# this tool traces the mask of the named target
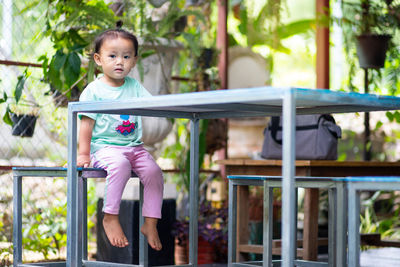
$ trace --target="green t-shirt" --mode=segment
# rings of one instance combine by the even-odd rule
[[[94,153],[98,150],[108,145],[127,146],[136,146],[142,144],[142,122],[140,116],[91,113],[78,113],[79,119],[84,115],[96,121],[93,129],[91,143],[91,153]],[[151,96],[151,94],[136,80],[127,76],[123,85],[119,87],[112,87],[104,83],[97,79],[89,84],[84,90],[80,96],[80,101],[91,101],[114,100],[124,100],[142,97]]]

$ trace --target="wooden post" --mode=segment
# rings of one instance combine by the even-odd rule
[[[321,25],[320,21],[322,16],[326,16],[329,17],[329,0],[316,0],[316,14],[317,18],[316,41],[316,84],[317,88],[329,89],[329,59],[330,61],[329,54],[329,26]]]
[[[218,48],[220,53],[219,56],[218,65],[219,75],[221,83],[221,89],[227,89],[228,73],[227,69],[228,65],[228,45],[227,22],[228,0],[217,0],[218,6],[218,18],[217,41],[216,39],[217,50]]]
[[[316,15],[317,19],[316,42],[316,87],[322,89],[329,89],[329,27],[320,24],[321,16],[329,16],[329,0],[316,0]],[[304,217],[303,259],[306,260],[317,260],[318,252],[318,233],[319,193],[319,189],[305,189],[305,202],[304,206],[309,209],[304,211],[305,217]]]
[[[227,89],[228,87],[228,43],[227,24],[228,4],[228,0],[217,0],[218,8],[218,20],[217,37],[216,44],[219,51],[219,55],[218,66],[220,82],[220,89]],[[219,159],[227,159],[227,147],[217,151]],[[225,167],[221,165],[220,169],[221,175],[223,178],[227,176],[226,175]],[[228,123],[228,119],[222,119],[221,123]],[[226,139],[226,144],[228,143]]]

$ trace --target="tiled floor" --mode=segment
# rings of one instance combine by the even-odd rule
[[[361,267],[400,267],[400,248],[392,248],[386,247],[388,248],[382,248],[372,249],[365,251],[361,251],[360,264]],[[226,264],[206,264],[204,265],[199,265],[199,267],[226,267]],[[320,260],[324,261],[326,257],[320,257]]]
[[[400,265],[400,248],[388,247],[384,248],[370,249],[361,253],[360,262],[361,267],[376,267],[380,266],[385,267],[399,267]]]

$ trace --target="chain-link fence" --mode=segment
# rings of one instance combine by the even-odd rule
[[[46,26],[46,16],[47,0],[31,9],[27,8],[30,1],[18,0],[2,0],[0,7],[1,16],[0,49],[0,73],[2,98],[5,102],[0,104],[1,117],[0,124],[0,266],[6,266],[10,264],[12,257],[12,177],[11,166],[59,166],[65,163],[67,152],[66,148],[67,116],[66,108],[60,106],[49,93],[49,86],[42,81],[43,72],[38,59],[42,54],[53,54],[52,45],[49,39],[42,35]],[[66,228],[66,183],[65,178],[23,178],[23,233],[24,261],[31,261],[42,260],[46,258],[65,258]],[[7,110],[17,114],[26,112],[38,118],[33,122],[26,122],[33,128],[20,132],[6,123],[6,119],[2,119]],[[24,87],[22,96],[16,106],[14,91],[18,83],[18,77],[22,75],[27,68],[28,75]],[[32,130],[32,137],[20,136],[29,134]],[[23,122],[18,122],[21,127]]]

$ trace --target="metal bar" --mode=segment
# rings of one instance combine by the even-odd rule
[[[295,244],[294,240],[295,232],[294,234],[295,210],[295,198],[294,200],[295,192],[294,180],[295,172],[294,164],[295,162],[295,107],[296,102],[292,91],[285,91],[283,102],[283,150],[282,154],[283,158],[282,171],[283,176],[282,187],[282,258],[284,267],[292,267],[295,256]]]
[[[247,267],[262,266],[262,261],[255,261],[251,262],[246,262],[234,263],[233,262],[232,267]]]
[[[336,253],[337,261],[336,259],[337,266],[347,266],[347,191],[345,187],[345,183],[341,181],[337,181],[336,188],[336,207],[337,205],[336,214],[337,214],[335,219],[336,221],[336,235],[335,233],[336,241]]]
[[[360,212],[360,199],[359,201],[360,194],[358,190],[354,188],[352,183],[348,183],[348,225],[348,250],[349,256],[348,262],[349,266],[355,267],[359,267],[360,261],[359,263],[360,250],[359,252],[360,247],[359,224],[360,224],[359,220]]]
[[[293,238],[294,240],[292,248],[293,250],[294,259],[296,260],[297,258],[297,227],[298,219],[297,221],[298,207],[298,187],[295,185],[294,191],[295,189],[294,200],[294,221],[292,225],[293,229],[293,234],[294,232]]]
[[[66,177],[67,174],[66,169],[62,170],[53,169],[49,168],[49,170],[41,169],[43,168],[38,167],[38,170],[35,170],[34,167],[25,170],[20,168],[23,168],[21,167],[17,167],[12,169],[14,175],[20,176],[39,177]]]
[[[307,261],[299,260],[295,260],[294,262],[294,266],[312,267],[323,267],[328,266],[328,263],[324,262],[317,262]]]
[[[190,121],[190,191],[189,195],[190,201],[190,209],[189,232],[189,264],[193,264],[193,266],[197,266],[197,262],[198,234],[198,204],[199,172],[199,119],[195,117]]]
[[[336,228],[338,227],[335,221],[337,217],[336,193],[335,189],[330,188],[328,191],[328,195],[329,195],[328,199],[329,203],[328,218],[328,262],[330,267],[332,267],[336,266],[336,236],[335,238]]]
[[[262,112],[256,111],[249,112],[237,110],[238,111],[224,111],[208,112],[204,112],[200,114],[199,113],[199,118],[202,119],[224,118],[238,118],[259,117],[272,116],[276,116],[281,115],[281,110],[272,109],[268,106],[265,106],[265,111]]]
[[[66,262],[40,262],[38,263],[19,264],[15,266],[22,267],[67,267]]]
[[[88,221],[87,214],[87,181],[88,180],[84,179],[80,174],[78,178],[82,180],[82,204],[83,208],[82,215],[82,257],[83,260],[88,260],[88,240],[87,221]]]
[[[269,187],[269,181],[265,179],[264,183],[263,216],[263,267],[268,267],[272,266],[272,250],[273,228],[273,187]]]
[[[143,193],[144,187],[140,180],[139,182],[140,186],[139,187],[140,194],[139,195],[139,265],[145,267],[149,266],[148,265],[148,245],[146,237],[142,234],[141,233],[141,229],[144,223],[144,218],[142,213],[143,203]]]
[[[188,111],[184,111],[184,108],[180,111],[156,110],[158,109],[134,109],[130,108],[132,109],[127,109],[123,111],[119,110],[115,110],[109,109],[110,110],[105,110],[102,112],[109,114],[134,114],[138,116],[148,116],[154,117],[175,118],[184,118],[189,119],[192,117],[192,113]],[[92,111],[88,111],[88,113],[98,113],[93,111]]]
[[[18,176],[14,175],[13,178],[13,265],[16,266],[22,262],[22,176]]]
[[[16,265],[19,267],[39,267],[37,266],[44,267],[66,267],[66,262],[41,262],[37,263],[22,264]]]
[[[237,239],[237,185],[234,185],[232,181],[230,179],[229,181],[229,191],[228,220],[228,266],[232,266],[232,263],[236,262]]]
[[[82,245],[81,241],[82,233],[82,228],[79,222],[78,214],[80,210],[79,199],[78,192],[79,194],[78,184],[76,159],[77,147],[77,113],[72,110],[72,105],[68,105],[68,157],[67,180],[67,267],[82,267]]]
[[[263,180],[251,180],[247,179],[239,180],[234,179],[236,180],[229,180],[234,184],[232,185],[243,186],[262,186],[263,184]]]
[[[127,267],[142,266],[140,265],[125,264],[121,263],[105,262],[98,261],[83,261],[83,265],[86,267],[122,267]]]

